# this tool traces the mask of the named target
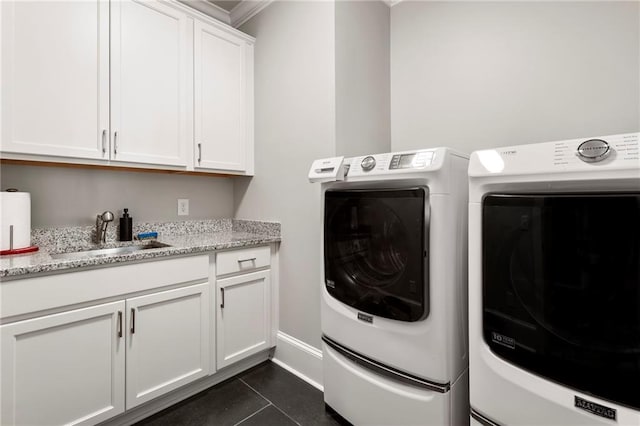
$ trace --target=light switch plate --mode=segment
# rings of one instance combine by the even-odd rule
[[[189,199],[179,199],[178,198],[177,203],[178,216],[188,216],[189,214]]]

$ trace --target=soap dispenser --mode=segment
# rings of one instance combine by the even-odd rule
[[[128,212],[128,208],[124,208],[124,212],[122,217],[120,218],[119,241],[132,241],[132,219]]]

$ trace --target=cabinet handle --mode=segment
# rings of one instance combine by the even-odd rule
[[[225,301],[225,296],[224,298],[225,293],[224,292],[224,288],[221,288],[221,301],[220,308],[223,309],[224,309]]]
[[[114,157],[117,153],[117,141],[118,133],[116,130],[114,133]]]
[[[133,308],[131,308],[131,325],[130,330],[131,334],[135,334],[135,309]]]
[[[196,144],[198,145],[198,153],[199,151],[198,158],[198,163],[202,162],[201,161],[202,155],[202,144],[200,143]]]
[[[122,338],[123,334],[122,329],[122,311],[118,311],[118,337],[121,338]]]
[[[237,262],[240,263],[252,261],[254,261],[258,258],[254,257],[251,257],[253,258],[242,259],[238,259]]]
[[[105,128],[102,132],[102,150],[103,156],[106,152],[106,139],[107,131]]]

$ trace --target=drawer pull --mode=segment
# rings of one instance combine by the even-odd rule
[[[121,338],[123,337],[122,325],[122,311],[118,311],[118,337]]]
[[[242,259],[238,259],[237,262],[240,263],[252,261],[254,261],[258,258],[254,257],[251,257],[253,258]]]

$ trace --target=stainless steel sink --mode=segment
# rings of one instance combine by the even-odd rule
[[[158,242],[159,241],[151,241],[144,244],[111,248],[90,250],[75,252],[52,254],[51,259],[69,259],[69,260],[85,258],[103,257],[111,255],[119,255],[132,253],[144,250],[171,247],[170,245]]]

